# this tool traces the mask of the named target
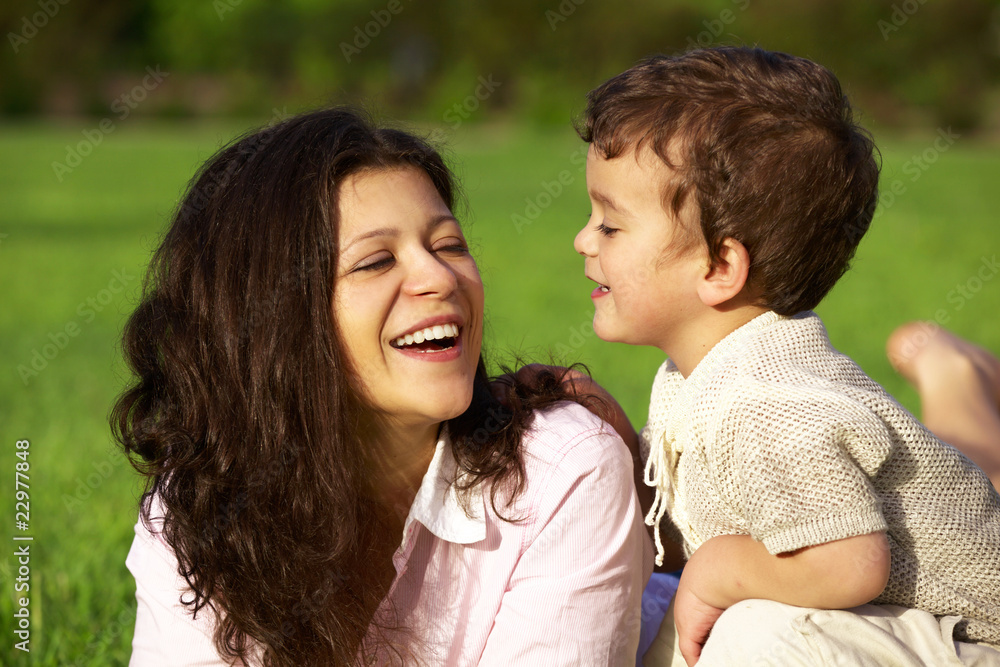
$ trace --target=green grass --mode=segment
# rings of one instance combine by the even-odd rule
[[[186,181],[221,142],[244,128],[233,125],[145,125],[127,122],[110,134],[60,184],[51,163],[65,160],[66,146],[81,141],[83,127],[32,125],[0,127],[0,283],[5,287],[0,317],[0,348],[5,356],[0,382],[2,438],[0,497],[7,546],[0,564],[1,663],[46,665],[125,665],[129,654],[134,587],[124,563],[135,518],[136,479],[112,447],[106,421],[108,407],[125,380],[115,341],[141,287],[142,269]],[[543,129],[506,125],[461,128],[450,137],[449,154],[464,185],[471,213],[465,216],[487,286],[488,345],[493,359],[509,359],[516,353],[529,360],[583,361],[621,401],[636,424],[644,421],[649,384],[662,356],[657,350],[602,343],[591,334],[590,288],[571,243],[588,212],[579,142],[567,126]],[[1000,279],[985,280],[970,298],[958,296],[957,285],[976,288],[975,273],[1000,250],[1000,228],[990,205],[1000,173],[1000,154],[963,136],[914,181],[905,163],[932,145],[933,134],[922,139],[883,143],[885,184],[899,180],[906,191],[879,215],[850,272],[821,307],[833,340],[912,410],[918,410],[915,396],[892,372],[883,356],[884,339],[897,324],[910,319],[946,316],[949,328],[1000,351]],[[13,649],[9,622],[14,609],[14,490],[15,440],[30,439],[32,652],[28,657]],[[35,352],[52,356],[37,374],[22,379],[18,366],[30,367]],[[526,199],[546,205],[527,226],[511,217],[526,214]],[[545,183],[557,182],[563,170],[563,192],[546,203]]]

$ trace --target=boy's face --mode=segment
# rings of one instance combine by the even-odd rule
[[[586,176],[592,211],[588,224],[576,235],[574,247],[585,259],[585,275],[599,284],[591,296],[595,306],[594,330],[605,341],[655,346],[667,353],[692,326],[703,305],[698,296],[697,284],[709,271],[707,248],[703,240],[692,242],[689,236],[700,233],[693,221],[695,210],[690,198],[682,210],[683,223],[665,210],[661,199],[663,184],[669,168],[650,150],[628,151],[614,159],[606,160],[591,146],[587,157]]]

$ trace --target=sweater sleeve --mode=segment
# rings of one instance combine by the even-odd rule
[[[835,392],[809,391],[770,386],[765,390],[751,391],[734,401],[719,438],[721,456],[716,456],[716,480],[719,490],[752,537],[762,542],[771,554],[783,553],[809,546],[883,530],[887,527],[871,480],[893,451],[893,441],[885,424],[860,403]]]

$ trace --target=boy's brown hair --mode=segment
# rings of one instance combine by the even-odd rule
[[[746,246],[751,260],[748,287],[758,303],[786,316],[815,307],[842,276],[871,221],[877,201],[879,168],[871,135],[853,121],[852,108],[831,71],[809,60],[757,48],[722,47],[692,51],[675,57],[653,56],[591,91],[580,136],[609,160],[627,152],[650,148],[673,171],[663,190],[664,208],[677,216],[692,193],[713,266],[719,262],[722,242],[731,237]]]

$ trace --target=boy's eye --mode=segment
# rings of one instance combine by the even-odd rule
[[[597,231],[603,235],[611,237],[619,229],[609,227],[602,222],[596,227]]]

